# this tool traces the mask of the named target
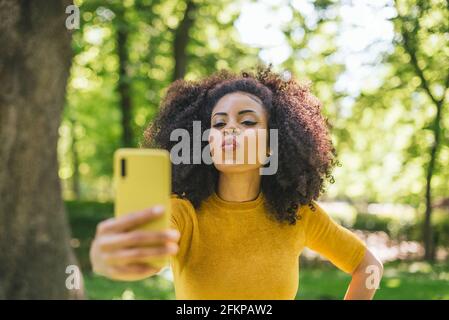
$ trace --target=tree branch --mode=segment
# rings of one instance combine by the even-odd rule
[[[428,95],[434,104],[439,108],[442,106],[445,99],[445,93],[449,87],[449,72],[448,72],[444,86],[443,95],[441,99],[437,99],[432,92],[430,88],[429,83],[424,74],[424,70],[419,66],[418,59],[416,54],[417,50],[412,47],[411,38],[410,32],[407,31],[404,25],[405,18],[399,12],[399,10],[397,10],[398,17],[401,22],[401,34],[404,40],[404,48],[409,55],[410,56],[412,65],[421,81],[421,86]],[[420,27],[419,23],[417,23],[416,33],[418,32]],[[397,9],[397,1],[395,0],[395,5]]]

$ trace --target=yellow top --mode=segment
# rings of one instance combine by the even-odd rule
[[[352,273],[361,261],[364,255],[366,246],[357,236],[331,219],[314,200],[315,212],[305,204],[298,209],[302,219],[297,221],[296,225],[281,224],[269,217],[266,211],[263,192],[254,200],[245,202],[232,202],[223,200],[214,193],[196,210],[188,200],[172,195],[172,211],[171,226],[179,230],[181,234],[178,253],[170,261],[173,272],[176,299],[295,299],[299,283],[299,257],[304,248],[307,247],[323,255],[344,272]]]

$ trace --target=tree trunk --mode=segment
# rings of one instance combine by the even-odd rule
[[[187,56],[186,51],[187,45],[189,41],[189,31],[192,26],[194,22],[194,16],[196,9],[196,4],[189,0],[187,4],[184,16],[182,20],[177,28],[175,32],[174,45],[174,55],[175,65],[172,80],[184,78],[186,72],[187,64]]]
[[[119,60],[119,73],[118,90],[122,119],[122,147],[133,147],[133,137],[131,121],[132,121],[132,107],[130,93],[130,81],[127,68],[129,63],[128,50],[127,51],[128,35],[128,31],[125,16],[124,8],[120,8],[116,10],[117,14],[116,28],[117,36],[117,49]]]
[[[78,147],[76,134],[75,130],[76,126],[76,121],[74,118],[70,118],[71,138],[71,143],[72,165],[73,169],[72,182],[72,188],[75,200],[80,200],[81,198],[80,178],[79,165]]]
[[[431,185],[432,179],[434,172],[435,163],[437,158],[437,152],[440,142],[440,133],[441,129],[440,127],[442,107],[443,107],[443,100],[436,102],[437,113],[434,120],[433,127],[434,141],[432,145],[430,154],[431,156],[429,164],[427,169],[426,182],[426,192],[425,196],[426,200],[425,219],[424,221],[423,230],[425,253],[425,260],[430,261],[434,261],[435,259],[436,248],[433,247],[437,245],[434,241],[433,231],[431,219],[433,206],[432,205],[432,193]]]
[[[20,1],[0,0],[0,195],[0,299],[62,299],[82,297],[82,282],[80,289],[67,289],[66,280],[71,275],[66,273],[67,267],[76,264],[76,259],[69,244],[70,232],[61,195],[61,189],[58,174],[57,149],[58,132],[65,95],[65,90],[71,59],[71,41],[70,32],[65,26],[66,15],[65,11],[70,2],[58,0],[40,1],[24,0]]]

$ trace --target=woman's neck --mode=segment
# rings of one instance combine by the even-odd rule
[[[256,199],[260,191],[261,177],[259,173],[259,169],[249,171],[233,173],[220,173],[218,181],[217,194],[221,199],[228,201],[240,202],[249,201]]]

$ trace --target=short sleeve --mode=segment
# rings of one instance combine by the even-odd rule
[[[170,200],[171,211],[170,224],[171,228],[176,229],[180,232],[179,246],[179,250],[176,256],[172,256],[170,259],[170,264],[173,268],[175,261],[181,259],[188,253],[193,231],[193,227],[195,223],[194,219],[193,219],[195,211],[194,207],[188,199],[184,199],[179,196],[173,193]]]
[[[185,200],[181,199],[178,195],[172,193],[170,201],[171,208],[170,227],[174,229],[176,229],[182,234],[183,228],[184,230],[185,220],[185,203],[184,205]]]
[[[322,255],[333,263],[337,267],[341,270],[347,273],[352,273],[360,263],[365,255],[366,247],[365,243],[352,232],[334,221],[315,201],[311,201],[316,210],[314,212],[308,205],[303,206],[303,214],[305,221],[305,245],[312,250]]]

